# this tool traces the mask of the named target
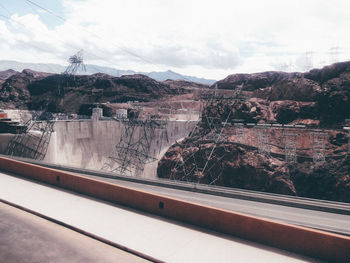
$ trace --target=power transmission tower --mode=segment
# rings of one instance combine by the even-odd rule
[[[84,63],[83,56],[83,51],[82,49],[79,51],[74,55],[70,57],[68,61],[69,61],[70,64],[68,65],[66,69],[63,73],[65,75],[75,75],[80,68],[84,71],[86,71],[86,67]]]
[[[83,51],[82,49],[79,51],[74,55],[72,56],[68,59],[69,64],[65,70],[62,74],[60,79],[59,81],[58,88],[57,93],[58,91],[58,96],[63,97],[64,93],[64,89],[63,85],[64,79],[68,82],[68,80],[71,76],[75,76],[75,75],[78,71],[80,69],[85,72],[86,71],[86,67],[84,63],[83,55]]]
[[[339,61],[339,59],[338,55],[340,54],[340,50],[339,46],[334,46],[329,49],[330,62],[329,60],[330,64],[331,64],[335,63]]]
[[[308,71],[312,69],[313,67],[313,52],[311,51],[306,51],[304,56],[305,56],[304,68],[303,69],[304,71]]]
[[[9,143],[5,151],[5,155],[14,156],[28,158],[38,160],[42,160],[45,158],[48,147],[53,129],[54,122],[52,121],[50,117],[46,120],[39,120],[38,116],[36,116],[25,124],[27,127],[26,133],[22,134],[17,134]]]
[[[245,139],[244,124],[242,123],[234,123],[235,132],[236,136],[236,142],[241,144],[245,144]]]
[[[246,100],[246,98],[240,97],[243,85],[238,86],[232,95],[220,94],[217,83],[209,93],[204,93],[200,96],[203,107],[200,121],[197,124],[184,143],[181,156],[177,161],[174,168],[176,174],[172,173],[169,179],[197,182],[201,181],[206,182],[209,184],[216,184],[221,177],[223,170],[221,163],[222,158],[224,157],[223,153],[218,151],[218,145],[227,141],[228,139],[224,132],[226,126],[231,115],[232,111],[229,111],[224,121],[219,117],[210,116],[209,108],[217,108],[217,102],[239,100],[239,101]],[[209,142],[210,147],[207,146]]]
[[[124,131],[112,154],[108,158],[109,160],[103,165],[102,170],[117,173],[121,175],[133,175],[138,176],[142,174],[144,170],[144,166],[148,163],[153,162],[157,160],[150,152],[152,140],[153,141],[156,129],[166,129],[167,123],[163,121],[130,119],[123,121],[124,127]]]
[[[268,157],[270,156],[270,152],[269,135],[269,128],[262,126],[256,126],[257,132],[258,147],[258,151],[259,153]]]
[[[295,164],[297,161],[297,156],[296,152],[297,148],[297,134],[288,132],[286,132],[285,134],[284,132],[285,148],[285,161],[288,163]]]
[[[313,139],[313,162],[317,165],[321,165],[325,163],[325,146],[327,138],[327,134],[323,132],[314,132],[312,133]]]

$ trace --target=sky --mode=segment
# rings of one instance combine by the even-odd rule
[[[323,1],[317,0],[218,0],[212,1],[194,0],[32,0],[0,0],[0,60],[14,60],[22,62],[68,64],[67,58],[83,48],[85,63],[122,69],[146,72],[172,70],[182,74],[219,80],[232,73],[250,73],[274,70],[289,71],[305,71],[340,61],[350,60],[350,1],[346,0]]]

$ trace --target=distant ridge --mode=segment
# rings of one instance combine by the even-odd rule
[[[103,73],[118,77],[123,75],[142,74],[152,78],[158,81],[164,81],[168,79],[175,80],[183,80],[206,84],[212,85],[211,84],[215,83],[215,80],[208,79],[191,76],[185,76],[170,70],[162,72],[137,72],[130,70],[121,70],[109,67],[104,67],[95,65],[87,64],[86,66],[87,72],[78,72],[78,74],[88,74]],[[0,71],[4,71],[10,69],[18,71],[22,71],[24,69],[30,69],[41,72],[56,73],[60,73],[64,71],[66,67],[58,64],[50,63],[24,63],[16,61],[8,60],[0,60]]]

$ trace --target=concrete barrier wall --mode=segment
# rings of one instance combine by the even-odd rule
[[[350,237],[330,233],[282,223],[234,212],[193,203],[120,186],[84,177],[61,171],[30,164],[2,157],[0,157],[0,169],[67,189],[84,194],[158,215],[235,236],[305,255],[334,262],[350,262]]]

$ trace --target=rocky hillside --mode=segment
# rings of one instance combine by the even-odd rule
[[[231,90],[242,89],[242,100],[218,100],[209,104],[203,109],[202,120],[191,138],[186,139],[170,148],[159,163],[158,168],[158,177],[165,178],[173,178],[209,184],[215,182],[216,185],[307,197],[350,202],[350,159],[347,154],[348,148],[347,132],[341,130],[346,118],[350,118],[350,61],[303,73],[266,72],[253,74],[233,74],[222,80],[217,82],[217,89],[222,90]],[[240,119],[247,123],[263,123],[304,124],[311,128],[327,128],[326,132],[328,137],[325,143],[326,162],[321,165],[313,163],[313,142],[312,131],[306,130],[295,130],[291,131],[275,128],[271,129],[268,133],[271,155],[267,156],[258,152],[257,130],[245,128],[246,141],[242,144],[238,143],[234,126],[229,125],[222,130],[226,140],[215,145],[213,138],[215,123],[219,125],[224,122],[234,123],[235,119]],[[297,146],[298,163],[293,165],[285,163],[284,150],[284,132],[296,132],[298,137]],[[204,165],[209,156],[213,156],[206,166]],[[205,173],[201,172],[201,168],[206,167]]]
[[[8,78],[17,73],[18,73],[17,71],[11,69],[4,71],[0,71],[0,83],[2,83]]]
[[[230,75],[216,84],[219,89],[230,89],[234,90],[243,85],[242,90],[247,93],[250,97],[261,99],[260,101],[274,111],[280,118],[270,118],[267,116],[259,116],[260,119],[287,123],[292,122],[304,115],[303,107],[306,108],[306,113],[311,119],[318,120],[321,126],[326,126],[339,124],[343,122],[345,118],[350,118],[350,62],[343,62],[327,66],[321,69],[315,69],[305,73],[266,72],[253,74],[236,74]]]
[[[174,89],[182,90],[183,89],[192,89],[190,90],[197,89],[205,89],[209,88],[209,85],[193,82],[182,80],[172,80],[168,79],[168,80],[163,81],[163,83],[168,85]]]
[[[257,148],[231,143],[219,143],[213,153],[213,157],[208,164],[207,172],[197,175],[193,174],[191,178],[184,178],[186,180],[208,184],[216,180],[214,185],[259,191],[321,199],[332,200],[344,202],[350,202],[350,158],[328,159],[325,165],[317,167],[313,165],[312,158],[299,159],[297,166],[288,165],[284,160],[283,155],[274,154],[268,157],[258,153]],[[191,142],[185,142],[172,146],[167,152],[158,165],[158,177],[163,178],[184,179],[183,167],[176,169],[176,164],[187,159],[190,154],[193,154],[197,161],[197,165],[204,161],[202,156],[208,156],[213,149],[214,143],[207,141],[200,142],[199,140]],[[185,169],[190,172],[194,167],[194,162],[186,162]],[[187,143],[186,152],[183,144]]]
[[[18,108],[35,110],[44,109],[53,112],[79,113],[81,107],[95,103],[136,101],[149,101],[161,98],[178,93],[178,89],[172,87],[166,83],[162,83],[143,75],[127,75],[119,77],[115,77],[100,73],[92,75],[64,76],[60,75],[37,72],[30,70],[24,70],[20,72],[7,71],[7,73],[0,74],[3,78],[3,82],[0,87],[0,108]]]

